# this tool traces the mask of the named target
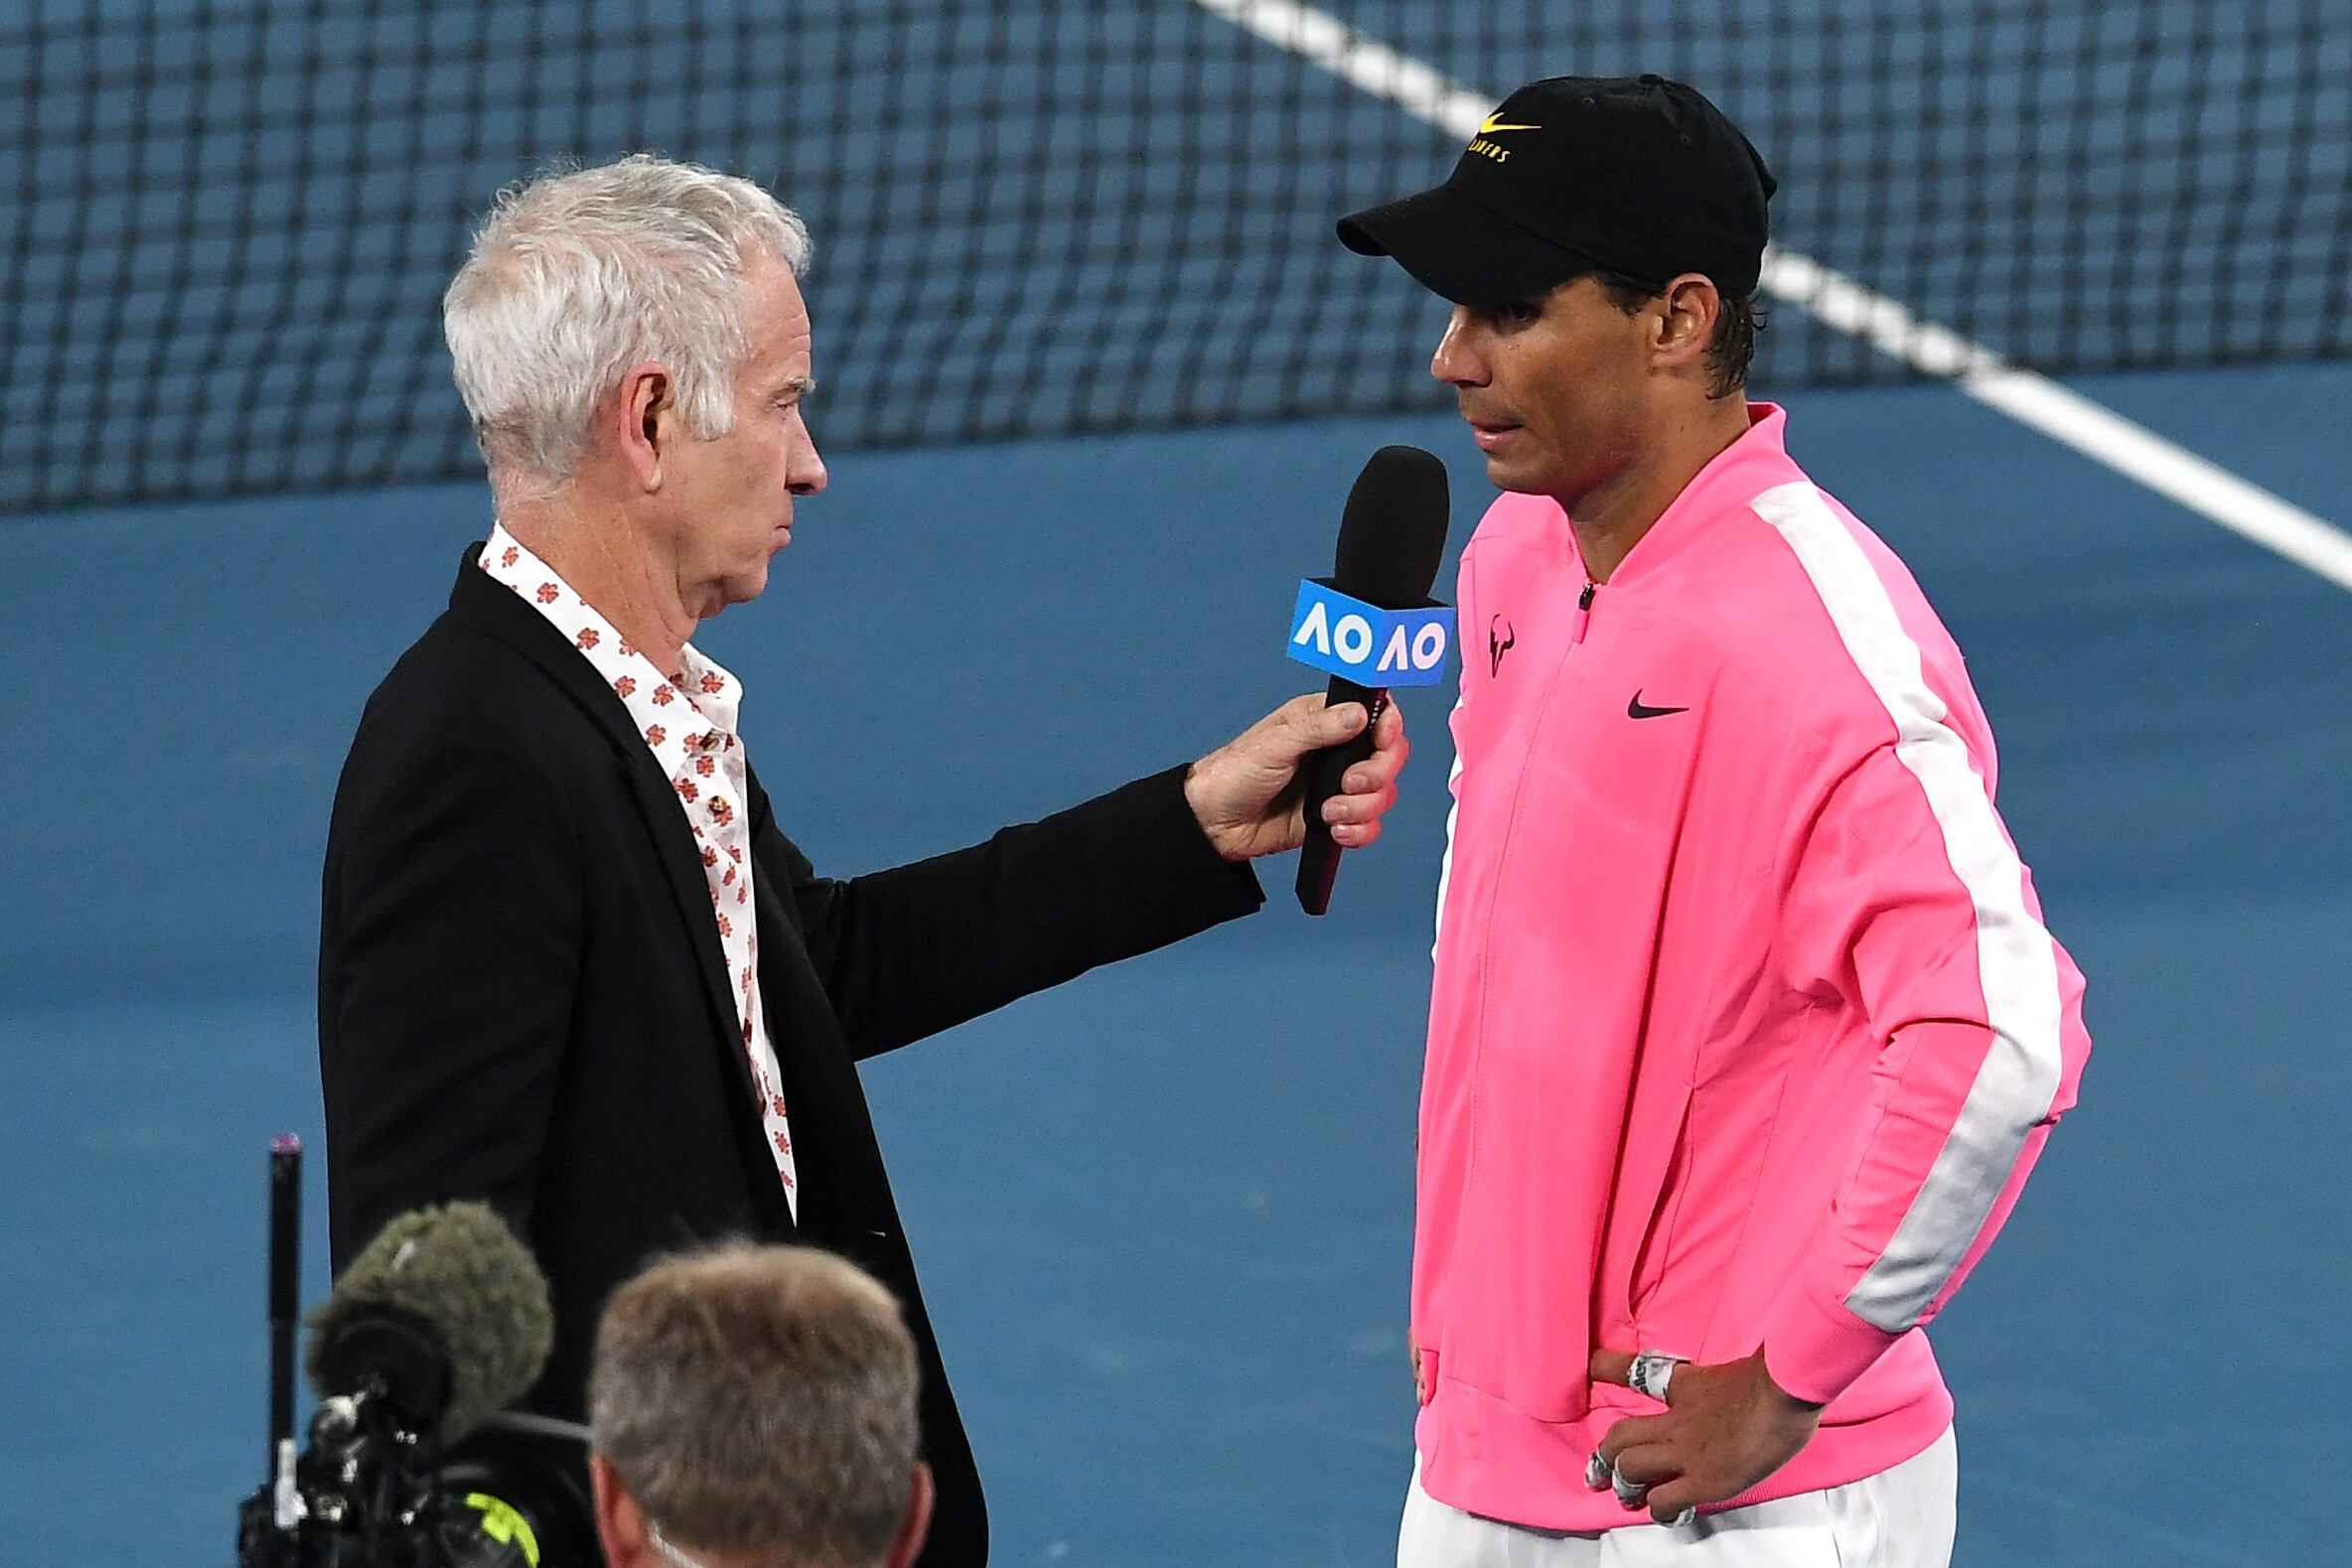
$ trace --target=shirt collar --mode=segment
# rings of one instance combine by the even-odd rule
[[[575,646],[628,707],[640,730],[659,753],[664,748],[655,735],[677,732],[685,712],[699,721],[686,729],[736,736],[743,688],[737,677],[688,643],[682,645],[677,668],[665,675],[554,570],[500,524],[495,525],[478,563],[484,571],[540,612]],[[682,710],[670,705],[682,696]]]

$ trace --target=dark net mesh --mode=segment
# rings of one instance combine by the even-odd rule
[[[809,285],[823,392],[811,419],[833,447],[938,442],[1443,405],[1424,368],[1442,310],[1391,264],[1348,255],[1331,237],[1336,214],[1440,179],[1461,139],[1382,95],[1427,87],[1401,55],[1486,100],[1541,73],[1661,71],[1697,82],[1739,119],[1781,174],[1777,241],[2025,364],[2063,371],[2334,356],[2352,349],[2352,7],[2341,0],[1825,0],[1757,8],[1723,0],[1345,4],[1309,38],[1378,41],[1352,59],[1361,85],[1184,0],[981,0],[782,7],[759,0],[23,0],[0,25],[0,364],[15,418],[0,452],[0,509],[433,480],[478,470],[439,337],[438,296],[494,192],[539,166],[646,148],[754,176],[808,215],[818,245]],[[1912,373],[1900,360],[1785,302],[1765,339],[1755,379],[1765,387]]]

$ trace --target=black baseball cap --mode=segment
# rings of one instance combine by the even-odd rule
[[[1635,77],[1558,76],[1533,82],[1512,93],[1480,126],[1444,185],[1340,218],[1338,237],[1359,254],[1393,256],[1426,288],[1459,304],[1494,307],[1540,296],[1572,277],[1598,268],[1659,285],[1684,271],[1704,274],[1727,299],[1746,299],[1758,288],[1774,177],[1747,138],[1697,89],[1656,74]]]

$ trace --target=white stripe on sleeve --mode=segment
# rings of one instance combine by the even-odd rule
[[[1921,785],[1954,871],[1974,905],[1980,973],[1993,1042],[1918,1194],[1886,1246],[1844,1299],[1849,1312],[1885,1332],[1902,1333],[1916,1324],[1962,1263],[2013,1171],[2024,1141],[2055,1099],[2062,1072],[2062,1008],[2054,942],[2025,902],[2023,871],[1942,701],[1925,681],[1920,648],[1904,630],[1885,586],[1849,529],[1813,485],[1798,481],[1758,496],[1752,508],[1783,535],[1812,581],[1852,659],[1897,727],[1896,756]]]

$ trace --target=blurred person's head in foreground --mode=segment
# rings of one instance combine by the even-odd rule
[[[930,1470],[918,1459],[917,1357],[898,1305],[885,1288],[842,1258],[805,1247],[731,1244],[659,1262],[618,1291],[601,1317],[591,1377],[592,1475],[599,1535],[611,1568],[908,1568],[923,1546],[935,1494]]]

